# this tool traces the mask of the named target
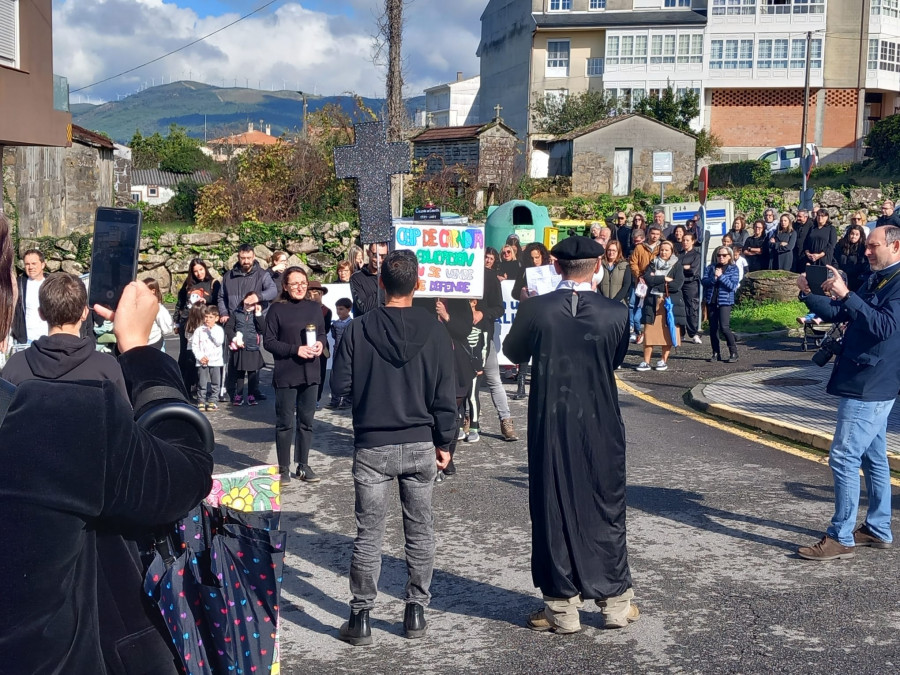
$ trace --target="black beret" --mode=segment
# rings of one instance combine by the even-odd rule
[[[563,240],[555,245],[549,253],[559,260],[568,260],[595,259],[603,255],[605,251],[603,246],[589,237],[581,236],[572,236]]]

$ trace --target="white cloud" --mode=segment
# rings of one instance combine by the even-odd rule
[[[367,96],[384,96],[384,72],[372,62],[372,35],[375,31],[375,17],[383,5],[380,0],[331,0],[327,12],[310,9],[297,2],[276,3],[274,12],[256,15],[184,51],[82,93],[95,99],[107,100],[136,91],[141,85],[190,78],[216,85],[313,90],[330,95],[351,91]],[[54,53],[56,73],[68,76],[73,91],[153,59],[237,19],[240,12],[201,17],[193,10],[165,0],[54,0]],[[456,71],[462,70],[467,77],[478,74],[476,51],[480,29],[479,17],[484,0],[457,0],[453,2],[414,0],[405,10],[404,52],[407,95],[414,95],[435,84],[455,79]]]

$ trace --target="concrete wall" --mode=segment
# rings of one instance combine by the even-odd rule
[[[84,230],[92,228],[95,209],[99,206],[115,206],[113,151],[89,147],[76,143],[70,148],[36,147],[7,147],[2,155],[6,181],[5,186],[11,202],[15,204],[19,219],[19,232],[21,237],[65,236],[77,229]]]
[[[480,120],[491,120],[494,116],[494,106],[498,104],[503,108],[501,115],[505,123],[514,130],[519,139],[525,139],[528,130],[529,70],[534,22],[531,16],[531,4],[525,0],[490,0],[481,17],[481,40],[479,48],[481,88],[480,98]],[[524,168],[524,155],[520,155],[520,163]]]
[[[19,15],[19,59],[18,68],[0,67],[0,145],[27,145],[68,146],[68,125],[72,122],[70,113],[53,110],[53,59],[51,18],[52,14],[52,0],[30,0],[18,3]]]
[[[860,74],[864,87],[865,62],[860,72],[860,51],[861,21],[869,4],[863,0],[833,0],[827,3],[826,30],[824,37],[824,85],[828,88],[855,88],[860,86]],[[862,52],[863,61],[867,58],[868,36],[865,36],[865,45]]]
[[[511,183],[518,155],[517,148],[518,140],[498,125],[483,132],[479,139],[479,154],[478,183],[483,186],[492,185],[503,185]]]
[[[629,118],[577,138],[573,141],[572,176],[572,193],[586,195],[612,192],[615,149],[632,149],[633,153],[631,181],[631,188],[651,192],[659,189],[659,185],[653,182],[652,157],[654,151],[672,151],[674,164],[673,181],[670,185],[675,189],[685,189],[694,178],[695,156],[695,141],[693,137],[652,121],[639,118]]]

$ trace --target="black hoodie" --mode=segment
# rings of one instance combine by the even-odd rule
[[[90,338],[78,337],[63,332],[42,337],[32,343],[31,347],[12,356],[2,371],[3,378],[16,385],[26,380],[75,381],[88,381],[111,380],[127,401],[129,399],[121,368],[113,356],[95,351],[95,343]]]
[[[437,447],[445,449],[454,441],[457,429],[456,386],[452,346],[447,330],[425,310],[417,307],[379,307],[352,321],[345,331],[333,363],[331,386],[333,396],[352,396],[355,448],[370,448],[403,443],[432,442]]]

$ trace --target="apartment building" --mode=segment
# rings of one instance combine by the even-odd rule
[[[438,85],[425,90],[425,109],[420,126],[438,127],[474,125],[479,123],[481,114],[479,97],[480,87],[480,77],[476,76],[463,79],[463,72],[458,72],[455,81]]]
[[[765,148],[800,142],[808,32],[813,34],[810,44],[811,103],[807,138],[819,146],[823,156],[839,161],[861,158],[862,140],[873,122],[895,112],[900,100],[900,0],[490,0],[482,16],[481,65],[481,116],[491,115],[486,103],[503,105],[505,121],[523,138],[536,135],[527,111],[535,96],[563,96],[591,89],[614,93],[629,107],[635,100],[671,85],[681,91],[692,89],[700,95],[701,111],[693,127],[708,129],[721,138],[726,159],[757,157]]]

